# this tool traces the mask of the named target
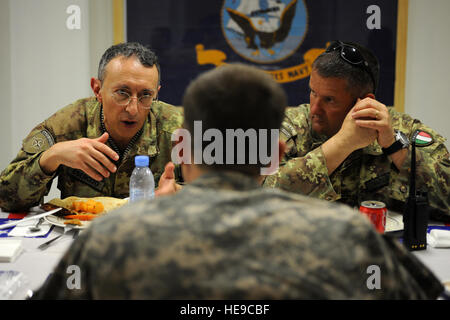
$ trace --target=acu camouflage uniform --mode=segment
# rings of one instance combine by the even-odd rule
[[[359,299],[436,298],[443,290],[442,285],[424,265],[394,240],[385,240],[359,212],[344,206],[279,190],[259,187],[254,179],[242,173],[230,172],[208,172],[175,195],[126,206],[97,220],[73,243],[50,278],[36,294],[34,298],[49,299],[340,299],[355,298]],[[67,289],[67,268],[70,264],[80,266],[80,290]],[[370,290],[367,285],[368,277],[367,268],[372,265],[380,266],[380,290]]]
[[[285,120],[283,121],[280,136],[287,144],[286,154],[277,173],[265,179],[264,185],[270,187],[277,187],[290,191],[332,201],[338,201],[357,208],[363,200],[376,200],[383,201],[391,211],[403,212],[404,204],[409,194],[409,171],[411,160],[411,145],[402,169],[398,170],[389,158],[383,152],[377,141],[365,148],[357,150],[350,155],[333,173],[329,176],[321,146],[327,139],[325,136],[319,136],[312,131],[310,117],[310,107],[308,103],[297,107],[287,108]],[[418,189],[424,188],[428,191],[429,203],[431,207],[431,217],[436,220],[450,221],[450,192],[449,188],[450,174],[450,166],[449,153],[444,145],[445,139],[433,130],[407,115],[389,108],[393,128],[402,131],[410,140],[416,130],[424,131],[430,134],[434,142],[428,146],[421,147],[416,144],[416,168],[417,173],[416,184]]]
[[[0,207],[6,211],[26,210],[31,207],[39,204],[44,195],[48,194],[53,179],[58,175],[58,188],[61,192],[61,198],[74,195],[81,197],[108,196],[123,198],[129,196],[129,178],[134,167],[134,155],[150,155],[150,166],[156,184],[164,171],[165,164],[171,160],[171,152],[172,146],[171,135],[174,130],[182,126],[182,108],[175,107],[160,101],[154,103],[143,128],[132,139],[122,154],[111,138],[107,141],[107,145],[115,151],[121,158],[117,161],[111,160],[117,166],[117,171],[99,182],[91,178],[82,171],[64,166],[60,166],[54,174],[49,176],[43,172],[39,164],[39,160],[43,152],[56,143],[66,141],[79,139],[84,137],[92,139],[100,137],[106,130],[103,123],[102,105],[93,97],[79,100],[59,111],[42,123],[35,127],[24,141],[22,148],[15,159],[2,173],[0,177]]]

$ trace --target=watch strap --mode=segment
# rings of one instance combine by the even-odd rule
[[[382,148],[383,153],[388,156],[398,151],[403,148],[403,144],[398,140],[396,140],[392,145],[387,148]]]

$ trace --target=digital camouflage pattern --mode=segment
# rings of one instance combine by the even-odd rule
[[[174,130],[181,127],[183,119],[182,108],[172,106],[160,101],[155,102],[142,129],[142,133],[135,136],[117,162],[113,161],[116,165],[117,171],[99,182],[91,178],[82,171],[63,166],[59,167],[55,174],[48,176],[42,170],[39,164],[39,160],[42,153],[55,143],[83,138],[97,138],[103,134],[101,109],[101,104],[96,101],[95,97],[81,99],[57,112],[47,120],[35,127],[24,141],[21,149],[17,156],[3,172],[0,177],[0,207],[6,211],[13,211],[26,210],[40,203],[44,195],[48,194],[53,179],[58,175],[58,188],[61,192],[61,197],[75,196],[84,197],[107,196],[122,198],[129,196],[129,179],[134,168],[134,155],[150,155],[150,167],[157,184],[167,162],[171,161],[171,152],[172,146],[171,135]],[[110,139],[106,144],[114,150],[114,142]]]
[[[40,299],[360,299],[435,298],[444,290],[439,281],[420,261],[393,240],[387,241],[376,232],[368,220],[358,212],[345,206],[278,190],[259,187],[254,179],[239,173],[229,172],[211,172],[202,176],[175,195],[123,207],[97,220],[74,242],[49,279],[34,297]],[[69,275],[66,268],[71,265],[79,265],[81,276],[80,289],[68,289],[66,285]],[[366,271],[370,265],[380,266],[380,289],[369,290],[367,283],[371,274]]]
[[[265,179],[264,185],[268,187],[278,187],[292,192],[299,193],[331,201],[338,201],[357,208],[363,200],[378,200],[384,202],[389,209],[401,213],[409,193],[409,171],[411,160],[411,145],[402,169],[398,170],[389,158],[383,154],[382,149],[376,141],[367,147],[354,152],[329,176],[321,146],[327,139],[312,132],[309,114],[310,110],[309,104],[304,104],[297,107],[291,107],[286,109],[286,116],[282,124],[280,136],[287,144],[286,154],[277,173]],[[393,128],[406,134],[410,140],[416,130],[424,131],[430,134],[433,140],[432,144],[422,147],[416,145],[416,164],[417,172],[416,183],[417,189],[427,188],[431,210],[431,218],[437,220],[450,221],[450,166],[449,153],[445,146],[445,139],[432,129],[424,125],[418,120],[389,108]]]

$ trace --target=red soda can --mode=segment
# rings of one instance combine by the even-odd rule
[[[371,200],[367,201],[363,201],[360,206],[359,211],[367,216],[375,227],[379,233],[384,233],[386,224],[386,220],[387,210],[386,206],[383,202]]]

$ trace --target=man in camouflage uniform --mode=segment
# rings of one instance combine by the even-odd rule
[[[378,200],[384,202],[391,211],[403,212],[405,201],[409,194],[409,170],[411,163],[411,145],[406,145],[416,131],[420,133],[416,140],[417,177],[416,182],[417,188],[428,192],[431,218],[437,220],[450,221],[450,161],[443,137],[416,119],[387,107],[376,100],[374,93],[376,89],[379,75],[379,64],[374,55],[368,50],[359,45],[334,42],[327,49],[313,64],[310,80],[310,103],[287,109],[285,118],[282,124],[281,135],[287,146],[286,158],[282,161],[278,172],[265,180],[264,186],[274,187],[323,199],[345,203],[353,207],[358,207],[363,200]]]
[[[196,164],[182,163],[183,176],[189,184],[175,195],[126,206],[97,220],[78,238],[59,264],[53,274],[34,297],[44,299],[314,299],[435,298],[444,288],[426,267],[394,240],[386,240],[376,232],[368,220],[358,212],[344,206],[275,189],[261,188],[258,182],[263,161],[255,164]],[[229,65],[204,73],[188,87],[183,100],[185,111],[185,127],[192,135],[195,121],[201,121],[203,132],[212,129],[220,131],[224,137],[227,129],[276,129],[280,126],[287,98],[279,84],[261,70],[241,65]],[[76,264],[80,269],[80,289],[69,289],[67,267]],[[369,279],[373,267],[380,267],[379,284]],[[224,157],[232,150],[228,146],[222,149]],[[271,161],[279,161],[279,154],[272,153]],[[280,141],[278,150],[283,151],[285,145]],[[244,152],[249,155],[249,147]]]
[[[61,198],[74,195],[81,197],[108,196],[123,198],[129,196],[129,179],[134,166],[134,155],[150,155],[150,166],[157,184],[171,158],[171,133],[182,124],[182,109],[156,100],[160,85],[160,70],[157,57],[152,51],[136,43],[126,43],[113,46],[105,52],[100,62],[98,79],[91,78],[91,87],[96,97],[82,99],[60,110],[48,119],[34,128],[25,140],[18,155],[0,176],[0,207],[6,211],[25,210],[38,204],[48,192],[53,179],[58,175],[58,187],[61,191]],[[173,182],[173,164],[170,164],[164,180]]]

